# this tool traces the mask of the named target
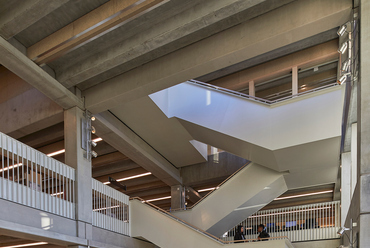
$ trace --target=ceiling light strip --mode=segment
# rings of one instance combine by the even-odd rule
[[[39,242],[35,243],[31,243],[18,245],[11,246],[1,247],[0,248],[14,248],[27,247],[32,246],[45,245],[49,243],[46,242]]]
[[[171,199],[171,196],[168,196],[166,197],[157,198],[153,199],[147,200],[144,202],[149,202],[158,201],[162,200]]]
[[[309,196],[323,194],[327,193],[331,193],[334,191],[332,190],[326,190],[328,191],[324,191],[311,193],[296,195],[283,197],[276,198],[273,200],[277,201],[275,200],[281,200],[295,198]]]
[[[150,172],[146,172],[148,173],[145,173],[137,175],[124,178],[122,178],[115,181],[119,182],[128,180],[142,177],[147,176],[153,174]],[[110,182],[104,182],[104,184],[110,184]]]
[[[92,210],[95,211],[100,211],[109,209],[118,208],[121,206],[119,205],[115,205],[117,206],[106,207]]]
[[[6,171],[10,169],[16,168],[23,165],[22,163],[18,163],[20,164],[15,164],[8,167],[6,167],[2,169],[0,169],[0,172]]]

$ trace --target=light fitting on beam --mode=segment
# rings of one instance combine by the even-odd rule
[[[344,233],[344,232],[350,230],[350,228],[342,227],[337,231],[337,235],[338,233],[341,237]]]
[[[91,141],[91,146],[96,147],[97,145],[97,143],[93,141]]]
[[[346,51],[348,47],[348,41],[344,42],[338,50],[339,53],[344,54]]]
[[[94,126],[91,126],[91,133],[94,134],[96,133],[96,130]]]
[[[91,121],[95,121],[96,119],[93,115],[91,118]]]
[[[95,158],[99,155],[94,151],[91,151],[91,155]]]
[[[347,72],[347,71],[349,68],[351,64],[351,59],[348,58],[343,64],[342,69],[342,71]]]
[[[342,25],[338,30],[337,33],[339,36],[343,36],[345,33],[347,29],[347,25],[346,24]]]
[[[339,80],[340,84],[342,84],[346,81],[347,77],[347,76],[345,73]]]

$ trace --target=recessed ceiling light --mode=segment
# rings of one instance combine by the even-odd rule
[[[146,172],[148,173],[145,173],[137,175],[124,178],[122,178],[115,181],[119,182],[124,181],[136,178],[147,176],[153,174],[150,172]],[[110,184],[110,182],[106,182],[103,184]]]

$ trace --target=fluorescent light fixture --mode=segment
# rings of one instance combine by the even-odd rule
[[[272,216],[285,214],[301,212],[305,212],[309,211],[318,210],[329,209],[332,207],[324,207],[320,208],[315,208],[300,210],[293,211],[289,211],[277,213],[268,214],[252,216],[248,217],[249,218],[254,218],[268,216]]]
[[[117,205],[116,206],[106,207],[92,210],[95,211],[100,211],[109,209],[118,208],[121,206]]]
[[[115,181],[119,182],[124,181],[137,178],[147,176],[153,174],[150,172],[146,172],[148,173],[145,173],[137,175],[124,178],[122,178]],[[110,182],[106,182],[103,184],[110,184]]]
[[[347,76],[345,73],[339,80],[340,84],[342,84],[346,81],[347,77]]]
[[[347,29],[347,25],[345,24],[343,25],[338,29],[337,33],[339,36],[343,36]]]
[[[64,192],[60,192],[56,193],[50,195],[52,196],[56,196],[64,194]]]
[[[96,138],[96,139],[91,140],[96,143],[102,141],[104,139],[100,138]]]
[[[216,189],[216,187],[212,187],[214,188],[209,188],[198,190],[199,194],[201,192],[211,191]]]
[[[281,200],[295,198],[309,196],[323,194],[327,193],[331,193],[334,191],[332,190],[326,190],[328,191],[323,191],[319,192],[309,193],[297,195],[290,196],[284,197],[275,198],[274,200]]]
[[[45,245],[49,243],[46,242],[36,242],[38,243],[33,243],[23,244],[11,246],[1,247],[0,248],[13,248],[28,247],[32,246]]]
[[[339,53],[344,54],[346,51],[348,47],[348,42],[346,42],[348,41],[344,42],[338,51]]]
[[[164,200],[172,198],[170,197],[172,196],[168,196],[166,197],[156,198],[154,199],[146,200],[146,202],[150,202]]]
[[[18,163],[20,164],[15,164],[8,167],[6,167],[2,169],[0,169],[0,172],[6,171],[10,169],[16,168],[23,165],[22,163]]]
[[[52,157],[60,154],[65,153],[65,149],[64,149],[51,153],[47,154],[47,156]]]

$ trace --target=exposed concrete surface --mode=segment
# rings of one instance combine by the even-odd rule
[[[52,77],[38,66],[30,60],[23,54],[4,39],[0,37],[0,63],[7,68],[24,80],[29,83],[34,87],[61,106],[66,109],[76,106],[83,108],[84,106],[82,99],[79,98],[68,90]]]
[[[26,135],[63,121],[63,109],[54,102],[45,96],[26,82],[4,67],[0,65],[0,124],[0,131],[9,135],[16,139]]]
[[[86,99],[86,107],[95,113],[100,112],[113,107],[185,81],[211,72],[262,54],[331,29],[338,26],[347,20],[351,10],[351,2],[346,0],[332,2],[328,1],[297,1],[246,22],[169,54],[107,81],[89,89],[84,92]],[[313,14],[308,17],[308,12]]]
[[[297,242],[293,243],[293,246],[296,248],[334,248],[339,247],[340,243],[340,239],[335,239],[333,240],[322,240],[307,242]]]
[[[135,30],[135,34],[118,44],[91,56],[82,61],[76,61],[66,69],[58,70],[59,74],[58,78],[67,88],[80,83],[84,82],[80,87],[82,90],[113,77],[181,48],[245,21],[249,20],[288,3],[293,1],[291,0],[268,1],[262,0],[247,1],[225,0],[215,0],[211,1],[202,1],[193,7],[167,19],[165,19],[157,25],[151,27],[146,24],[149,29],[139,33]],[[121,34],[117,34],[114,39],[121,39]],[[127,36],[130,32],[125,30],[124,36]],[[159,17],[154,17],[153,22],[157,21]],[[174,3],[167,3],[170,6]]]
[[[96,128],[98,136],[102,138],[113,147],[127,156],[136,163],[152,173],[158,178],[169,185],[176,185],[182,183],[179,170],[172,165],[155,150],[119,120],[109,112],[105,112],[98,115],[95,115],[97,120],[94,123],[94,127]]]
[[[56,1],[42,0],[33,0],[31,1],[4,1],[0,2],[0,34],[3,38],[7,40],[14,36],[28,27],[41,19],[53,11],[69,1],[70,0],[60,0]],[[12,8],[12,4],[16,5],[16,8]]]

